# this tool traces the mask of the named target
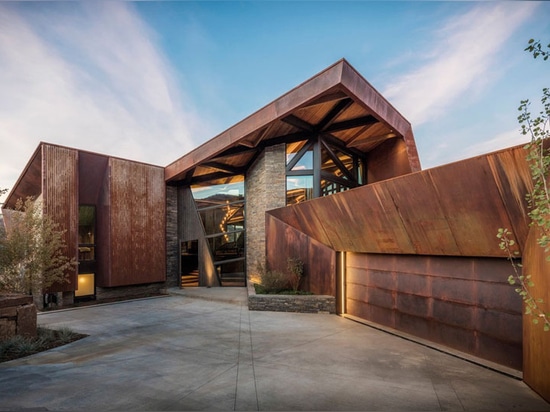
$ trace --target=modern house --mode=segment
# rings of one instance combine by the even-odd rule
[[[286,257],[298,257],[305,263],[305,290],[336,297],[338,313],[363,322],[373,322],[517,370],[522,370],[526,328],[522,324],[522,301],[507,281],[511,267],[495,236],[500,227],[514,230],[518,255],[530,254],[529,225],[525,195],[532,185],[522,146],[422,171],[410,123],[345,60],[341,60],[164,168],[41,142],[2,208],[8,225],[10,212],[18,198],[43,197],[44,211],[67,229],[68,254],[79,259],[78,273],[55,291],[63,301],[137,294],[173,286],[244,286],[259,261],[274,269],[286,264]]]

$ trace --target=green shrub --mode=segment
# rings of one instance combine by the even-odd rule
[[[18,335],[6,340],[0,342],[0,362],[6,361],[19,358],[43,351],[75,341],[86,336],[72,331],[68,328],[64,327],[57,330],[53,330],[41,327],[37,327],[37,338],[28,338]]]

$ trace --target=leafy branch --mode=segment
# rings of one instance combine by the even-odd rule
[[[550,89],[544,87],[541,100],[542,108],[537,117],[531,118],[530,100],[522,100],[518,109],[520,113],[518,117],[522,135],[529,136],[531,140],[525,147],[527,153],[526,158],[533,183],[533,190],[526,195],[529,209],[530,226],[538,228],[537,244],[543,248],[546,257],[546,261],[550,261],[550,194],[548,186],[548,181],[550,174],[550,150],[545,147],[550,140]],[[509,276],[508,281],[511,285],[517,285],[516,291],[522,298],[525,303],[525,315],[533,315],[533,323],[538,324],[541,319],[544,324],[544,331],[550,331],[550,313],[545,313],[541,306],[545,302],[540,298],[535,298],[529,290],[535,286],[531,279],[531,275],[524,275],[520,273],[521,264],[516,262],[511,251],[515,243],[509,230],[500,228],[496,237],[500,239],[499,247],[507,253],[515,274]],[[540,56],[546,61],[550,55],[550,43],[546,46],[548,50],[544,50],[540,42],[530,38],[527,46],[524,50],[532,54],[535,59]]]
[[[546,46],[549,50],[543,50],[540,41],[535,41],[534,39],[530,39],[528,43],[528,45],[524,50],[529,52],[533,54],[533,58],[537,59],[536,58],[540,56],[544,59],[542,60],[546,60],[549,58],[550,54],[550,43]]]
[[[500,241],[499,247],[506,252],[511,263],[514,273],[508,277],[509,284],[517,286],[515,290],[522,298],[525,303],[525,314],[533,316],[532,322],[537,325],[542,319],[544,331],[550,331],[550,314],[544,312],[540,305],[544,303],[543,299],[534,297],[529,290],[535,286],[531,279],[531,275],[521,275],[522,264],[516,261],[514,255],[519,252],[511,253],[512,248],[516,243],[511,237],[511,232],[507,229],[498,229],[497,237]]]
[[[531,220],[531,226],[537,226],[540,230],[540,235],[537,240],[538,244],[542,247],[547,255],[546,260],[550,261],[550,217],[550,193],[548,189],[548,178],[550,175],[550,153],[548,149],[545,149],[545,143],[550,141],[550,89],[545,87],[541,101],[543,109],[536,118],[532,119],[529,110],[530,100],[523,100],[519,108],[521,114],[517,117],[521,126],[523,135],[529,135],[532,141],[525,146],[528,153],[526,159],[529,165],[531,175],[533,183],[533,189],[526,197],[530,209],[528,215]]]

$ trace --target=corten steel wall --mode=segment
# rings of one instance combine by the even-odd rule
[[[109,172],[108,199],[103,199],[109,211],[109,239],[110,263],[96,284],[101,287],[109,287],[159,282],[165,281],[166,277],[165,206],[165,195],[164,172],[163,168],[109,157]]]
[[[96,154],[85,152],[79,152],[79,205],[97,205],[99,202],[100,196],[102,192],[102,187],[105,182],[105,175],[108,165],[108,157],[103,155]]]
[[[267,238],[266,238],[267,262],[269,269],[287,272],[287,258],[299,258],[304,264],[304,277],[300,289],[318,294],[336,296],[336,255],[335,251],[270,215],[266,215]]]
[[[394,138],[384,142],[367,154],[367,182],[372,183],[411,173],[411,167],[406,142],[401,139]]]
[[[507,280],[511,270],[510,264],[506,259],[362,254],[348,253],[346,259],[346,314],[364,319],[486,359],[518,370],[522,369],[522,323],[521,300]]]
[[[536,326],[531,315],[524,315],[523,328],[524,354],[523,363],[524,363],[523,376],[524,381],[550,403],[550,332],[544,332],[541,320]],[[537,227],[532,227],[529,234],[527,246],[523,256],[524,273],[531,275],[531,280],[535,285],[529,290],[536,299],[543,299],[541,307],[547,314],[550,310],[550,262],[546,261],[546,255],[543,248],[538,245],[537,239],[540,235]]]
[[[502,227],[512,229],[517,244],[513,248],[521,254],[525,248],[529,225],[525,197],[532,185],[523,147],[512,148],[443,166],[390,179],[341,193],[268,212],[272,217],[276,218],[310,238],[315,239],[333,250],[369,254],[390,255],[389,259],[379,261],[389,265],[383,269],[392,274],[394,261],[392,255],[419,255],[408,276],[415,275],[416,266],[425,264],[422,259],[433,262],[436,257],[450,257],[471,259],[474,271],[467,276],[482,279],[475,282],[453,278],[454,268],[452,264],[442,266],[440,271],[428,270],[427,275],[438,274],[437,286],[441,289],[447,285],[469,285],[470,289],[461,289],[471,301],[436,301],[440,324],[454,325],[463,321],[460,316],[472,316],[475,305],[476,316],[474,324],[459,331],[469,331],[465,349],[493,360],[494,356],[489,349],[493,343],[501,345],[493,351],[497,353],[512,352],[514,361],[498,360],[516,368],[522,367],[518,356],[517,319],[513,288],[505,283],[511,270],[496,236],[498,229]],[[393,304],[392,294],[385,291],[391,277],[376,276],[368,278],[372,289],[366,300],[356,299],[353,312],[367,320],[377,315],[372,302],[378,300]],[[395,328],[406,328],[410,314],[403,310],[403,297],[394,309]],[[457,318],[448,306],[472,305]],[[490,262],[499,270],[492,273],[485,269],[485,258],[499,258]],[[483,300],[500,300],[504,301],[500,311]],[[356,266],[368,272],[370,263],[363,261]],[[352,273],[357,279],[348,277],[346,281],[360,285],[359,275]],[[474,289],[474,283],[476,288],[483,287],[483,293],[467,294]],[[350,290],[360,296],[358,290],[363,286],[352,286]],[[428,330],[423,334],[442,340]],[[503,283],[492,277],[485,279],[489,276],[498,275]],[[403,274],[409,273],[407,267],[400,269]],[[460,339],[451,337],[450,343]],[[280,236],[279,241],[283,242],[286,237]],[[433,321],[426,317],[427,324]],[[485,307],[492,309],[485,313]]]
[[[523,148],[518,147],[419,172],[409,174],[325,197],[267,212],[334,250],[364,253],[413,254],[447,256],[505,257],[495,236],[499,228],[506,227],[513,230],[517,243],[513,250],[522,251],[529,228],[525,195],[532,186]]]
[[[42,196],[44,213],[51,217],[65,231],[63,237],[67,247],[65,253],[69,258],[77,259],[78,239],[78,150],[44,144],[42,144]],[[76,270],[68,272],[69,282],[54,285],[50,288],[50,292],[62,292],[75,290],[76,284]]]

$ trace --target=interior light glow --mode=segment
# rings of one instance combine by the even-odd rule
[[[75,292],[75,297],[94,295],[95,291],[94,278],[94,274],[78,274],[78,288]]]

